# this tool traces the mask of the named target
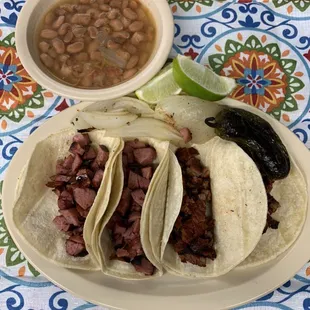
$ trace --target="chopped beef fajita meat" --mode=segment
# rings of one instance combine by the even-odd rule
[[[205,215],[208,208],[210,209],[212,198],[209,173],[208,169],[204,167],[200,160],[196,156],[199,152],[193,148],[180,148],[176,151],[176,155],[182,170],[183,180],[183,186],[184,194],[180,213],[174,225],[173,231],[170,236],[169,242],[178,254],[182,262],[188,262],[203,267],[207,265],[207,259],[215,260],[216,256],[216,252],[214,248],[214,221],[212,217],[212,211],[210,216]]]
[[[100,145],[96,150],[91,144],[90,136],[86,133],[78,133],[73,137],[73,141],[69,150],[70,154],[64,159],[58,160],[56,166],[56,175],[51,177],[51,181],[46,184],[47,187],[51,187],[58,197],[58,206],[60,215],[55,217],[53,222],[59,230],[65,232],[68,236],[65,246],[67,254],[74,256],[85,256],[87,253],[83,237],[83,229],[86,218],[94,202],[98,190],[101,184],[103,178],[105,166],[109,156],[109,151],[104,145]]]
[[[143,250],[140,238],[140,228],[141,212],[143,207],[143,203],[155,169],[153,162],[157,157],[156,152],[153,148],[142,142],[137,139],[133,141],[126,142],[123,152],[124,188],[118,206],[106,227],[109,229],[115,252],[110,259],[116,259],[127,262],[132,264],[137,271],[147,275],[151,275],[155,272],[155,268],[146,257]]]
[[[271,193],[273,186],[274,181],[264,180],[267,195],[268,205],[268,210],[266,224],[264,229],[263,234],[268,230],[268,228],[274,229],[278,229],[278,227],[280,223],[272,217],[272,214],[276,212],[279,207],[281,207],[281,206],[277,200],[271,195]]]

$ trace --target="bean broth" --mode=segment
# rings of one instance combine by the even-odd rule
[[[97,89],[111,87],[126,81],[139,73],[149,59],[154,49],[156,33],[154,20],[148,9],[137,0],[69,0],[58,2],[45,14],[38,28],[36,39],[41,61],[53,76],[65,83],[78,88]]]

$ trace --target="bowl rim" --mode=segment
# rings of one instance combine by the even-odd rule
[[[157,8],[161,18],[159,23],[163,29],[159,42],[157,50],[149,64],[136,76],[124,83],[112,87],[101,89],[87,89],[77,88],[58,82],[50,77],[38,66],[29,50],[28,43],[28,37],[27,35],[31,17],[33,12],[36,7],[42,5],[41,0],[31,0],[26,2],[20,14],[16,25],[15,38],[17,54],[22,64],[30,76],[40,85],[56,94],[73,99],[82,100],[87,100],[112,99],[129,94],[142,86],[150,80],[163,66],[167,59],[173,44],[174,32],[174,25],[173,16],[168,3],[166,0],[147,0],[143,2],[153,2]],[[34,20],[33,22],[38,22],[38,20]]]

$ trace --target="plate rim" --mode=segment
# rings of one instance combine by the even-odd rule
[[[41,272],[46,278],[59,287],[78,297],[98,305],[105,306],[115,309],[137,309],[144,301],[149,309],[157,309],[160,307],[166,308],[168,304],[175,306],[177,305],[180,310],[186,309],[190,306],[194,306],[198,309],[214,309],[215,304],[208,304],[208,300],[203,299],[204,294],[184,296],[173,296],[143,295],[138,293],[126,292],[118,293],[125,294],[123,298],[117,298],[111,299],[111,295],[117,297],[115,288],[105,287],[107,304],[89,297],[83,290],[78,292],[54,279],[54,277],[37,265],[29,255],[24,253],[24,247],[28,247],[27,243],[21,246],[22,240],[12,225],[10,217],[14,199],[9,197],[10,189],[15,192],[15,185],[10,182],[12,178],[14,167],[21,161],[26,162],[28,159],[21,160],[23,150],[47,136],[58,131],[52,124],[73,118],[69,116],[88,106],[91,102],[82,102],[71,107],[49,119],[39,127],[27,138],[14,155],[5,173],[2,194],[2,209],[7,228],[16,245],[31,264]],[[307,262],[310,257],[310,250],[302,246],[303,242],[302,240],[307,241],[307,234],[310,233],[310,216],[308,208],[305,222],[301,233],[296,241],[281,259],[276,260],[272,262],[274,269],[269,272],[281,271],[281,278],[274,283],[274,277],[267,277],[264,273],[257,277],[255,283],[244,282],[242,284],[225,290],[231,293],[230,295],[238,295],[243,287],[249,289],[243,291],[257,291],[251,296],[243,292],[241,300],[235,296],[233,300],[226,302],[222,299],[223,305],[216,305],[216,309],[225,309],[240,306],[248,303],[271,292],[294,276]],[[272,125],[278,128],[283,135],[287,136],[286,140],[290,140],[290,150],[294,144],[295,151],[289,152],[297,161],[306,180],[308,196],[309,198],[310,170],[310,161],[306,158],[310,159],[309,152],[305,145],[287,128],[279,122],[263,112],[249,106],[245,106],[244,103],[238,102],[238,107],[245,108],[259,115],[264,115]],[[264,281],[266,283],[273,283],[266,289],[261,289],[259,283]],[[279,267],[284,264],[286,273]],[[124,307],[122,300],[126,300],[127,306]],[[294,264],[287,264],[288,261],[295,262]],[[296,255],[296,253],[301,253],[304,255]],[[55,268],[62,268],[56,265]],[[218,294],[217,291],[211,294]],[[296,264],[296,258],[299,263]],[[136,302],[130,299],[138,300]],[[279,276],[278,272],[275,276]],[[298,246],[300,251],[297,251]]]

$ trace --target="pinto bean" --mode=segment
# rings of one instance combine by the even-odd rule
[[[147,20],[147,16],[145,12],[142,8],[138,8],[136,11],[138,16],[138,18],[141,22],[142,21],[146,22]]]
[[[119,19],[114,19],[116,20],[111,20],[109,24],[114,31],[119,31],[123,30],[124,27],[122,23]]]
[[[122,81],[118,78],[114,78],[112,81],[112,85],[115,85],[120,83]]]
[[[152,26],[148,26],[150,27],[147,27],[146,34],[146,39],[149,41],[153,41],[154,39],[154,32],[155,32],[153,27]]]
[[[60,64],[59,63],[55,61],[53,66],[53,70],[57,72],[61,71],[60,70]]]
[[[40,34],[41,37],[45,39],[55,39],[53,38],[57,37],[58,33],[56,31],[49,29],[43,29]]]
[[[126,9],[122,9],[124,10],[122,11],[124,16],[129,19],[132,20],[136,20],[138,17],[137,13],[135,13],[132,9],[128,8],[124,8]]]
[[[111,8],[108,4],[103,4],[99,6],[100,9],[105,12],[109,12]]]
[[[90,38],[95,39],[97,37],[98,33],[99,32],[97,28],[93,26],[89,26],[91,27],[88,27],[88,31]]]
[[[137,48],[133,45],[128,42],[126,42],[123,46],[123,48],[131,54],[136,54],[137,52]]]
[[[97,10],[98,12],[99,4],[97,3],[93,3],[92,2],[91,7]]]
[[[58,30],[58,34],[62,36],[66,34],[71,27],[71,24],[67,23],[63,23]]]
[[[45,17],[44,22],[45,20],[45,24],[49,25],[53,23],[55,19],[55,15],[54,12],[48,12]]]
[[[118,49],[117,51],[116,49],[116,55],[126,61],[128,61],[129,60],[131,56],[130,53],[129,53],[126,51],[122,49]]]
[[[88,4],[92,3],[92,0],[80,0],[79,2],[82,4]]]
[[[50,47],[50,44],[44,41],[41,41],[39,44],[39,48],[42,52],[46,53]]]
[[[86,52],[83,52],[79,53],[75,55],[75,59],[79,62],[85,62],[89,60],[89,57],[87,53]]]
[[[143,42],[145,38],[145,34],[142,32],[135,32],[132,37],[131,39],[131,43],[134,45],[138,45],[139,43]]]
[[[60,72],[63,78],[64,77],[70,77],[68,76],[72,75],[72,68],[64,63],[61,68],[60,71]]]
[[[55,11],[56,15],[61,16],[61,15],[65,15],[66,14],[66,10],[65,10],[62,8],[57,8]]]
[[[116,38],[129,39],[130,35],[130,33],[125,31],[120,31],[112,33],[112,38]]]
[[[49,56],[55,59],[57,57],[57,53],[55,49],[53,47],[49,49],[47,53],[48,53]]]
[[[108,19],[112,20],[118,18],[120,15],[120,10],[115,8],[114,8],[110,10],[107,14]]]
[[[84,48],[84,42],[77,42],[73,43],[67,46],[67,52],[70,52],[68,53],[73,54],[81,52]]]
[[[90,87],[92,85],[93,81],[93,75],[91,74],[87,74],[89,75],[85,75],[82,79],[80,83],[80,86],[85,87]]]
[[[58,29],[65,21],[65,17],[66,16],[62,15],[60,16],[53,22],[52,27],[54,29]]]
[[[123,79],[126,80],[132,77],[136,74],[138,70],[136,68],[132,68],[134,69],[126,70],[123,74]]]
[[[99,18],[101,19],[97,19],[94,24],[94,26],[98,28],[102,26],[107,24],[108,22],[109,24],[109,20],[105,18]]]
[[[71,57],[67,54],[63,54],[58,56],[58,60],[62,63],[68,62],[66,61]]]
[[[127,66],[126,64],[126,69],[132,69],[137,65],[139,60],[139,56],[135,55],[133,55],[133,57],[132,55],[128,61]]]
[[[144,26],[144,23],[141,21],[134,21],[134,22],[130,24],[128,28],[130,30],[128,31],[135,32],[142,30]]]
[[[103,87],[104,85],[105,74],[102,72],[98,72],[97,74],[97,71],[93,78],[93,82],[95,86],[99,87]]]
[[[97,51],[99,48],[99,42],[97,40],[93,40],[88,46],[87,49],[87,51],[90,55],[93,51]]]
[[[110,2],[110,6],[113,8],[121,8],[122,6],[122,0],[111,0]]]
[[[142,67],[147,63],[149,56],[147,53],[142,53],[140,56],[139,63],[138,61],[138,66],[141,68]]]
[[[63,54],[65,51],[65,46],[64,42],[60,39],[58,38],[56,38],[52,40],[52,45],[55,50],[57,54]]]
[[[77,6],[76,4],[72,4],[66,3],[68,4],[64,4],[60,6],[60,8],[65,10],[67,12],[72,13],[76,10]]]
[[[78,38],[82,38],[85,34],[87,30],[86,28],[80,25],[74,25],[72,28],[72,32],[75,37]]]
[[[120,19],[125,29],[129,27],[128,26],[131,24],[131,20],[123,16],[120,18]]]
[[[54,61],[48,54],[44,53],[43,52],[40,56],[40,58],[43,63],[46,67],[51,68],[53,66],[54,62]]]
[[[94,51],[90,53],[90,59],[94,61],[101,61],[103,59],[102,56],[101,52],[99,51]]]
[[[63,40],[64,40],[65,43],[70,43],[72,40],[74,36],[72,31],[68,31],[66,35],[65,35]]]
[[[139,6],[139,5],[136,1],[132,0],[129,2],[129,7],[134,10],[136,10]]]
[[[69,13],[70,14],[66,14],[65,17],[65,21],[66,23],[70,23],[71,25],[71,20],[73,16],[73,14]]]
[[[122,3],[121,9],[122,8],[123,9],[127,8],[129,4],[129,0],[123,0]]]
[[[76,13],[78,14],[74,14],[71,20],[72,23],[79,24],[86,26],[90,23],[91,19],[91,15],[87,14],[82,14]]]
[[[112,40],[108,40],[107,44],[107,48],[110,49],[115,50],[120,48],[120,44],[117,43]]]
[[[81,5],[77,5],[76,10],[78,13],[86,13],[86,12],[89,8],[89,6],[87,5],[79,4]]]
[[[87,14],[89,14],[92,18],[96,18],[95,19],[99,17],[100,11],[99,13],[98,9],[94,8],[91,8],[87,10],[86,13]]]

